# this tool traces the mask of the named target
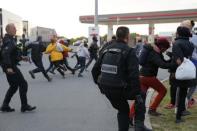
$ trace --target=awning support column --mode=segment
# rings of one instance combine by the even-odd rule
[[[107,41],[110,41],[113,35],[113,26],[114,25],[110,24],[109,23],[108,28]]]

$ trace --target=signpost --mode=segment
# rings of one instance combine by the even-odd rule
[[[100,39],[99,34],[98,19],[98,0],[95,0],[95,9],[94,24],[96,26],[92,27],[89,27],[88,31],[89,30],[88,44],[90,45],[92,43],[92,39],[94,36],[97,37],[98,42],[97,43],[98,46],[100,46]]]
[[[88,44],[90,45],[92,43],[92,39],[94,36],[97,37],[98,42],[97,43],[98,46],[100,46],[100,41],[99,32],[99,28],[97,27],[89,27],[89,31]]]

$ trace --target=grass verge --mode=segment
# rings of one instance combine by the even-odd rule
[[[164,84],[167,88],[168,89],[168,93],[167,94],[160,105],[158,109],[158,112],[160,112],[164,114],[164,115],[157,117],[150,116],[152,126],[154,131],[197,131],[197,104],[193,106],[194,107],[188,109],[192,114],[190,116],[186,116],[182,118],[187,122],[185,122],[180,124],[176,124],[175,121],[175,114],[174,109],[171,110],[163,108],[170,102],[169,87],[168,81],[164,82]],[[194,98],[197,99],[197,93],[195,93]]]

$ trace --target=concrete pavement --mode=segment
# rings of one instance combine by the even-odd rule
[[[53,78],[52,82],[47,82],[47,80],[43,77],[41,73],[36,74],[36,79],[32,79],[27,71],[36,67],[32,64],[26,63],[22,63],[21,67],[20,67],[29,85],[28,96],[29,100],[29,104],[38,106],[36,112],[26,113],[20,113],[20,99],[18,93],[15,94],[10,105],[16,109],[16,112],[10,113],[0,113],[0,131],[117,131],[117,120],[116,116],[117,112],[111,105],[107,99],[101,94],[92,80],[90,72],[84,72],[84,78],[78,78],[77,75],[73,75],[68,71],[64,80],[56,71],[56,75],[49,75]],[[0,71],[0,103],[2,103],[6,90],[7,92],[8,84],[4,74]],[[45,68],[48,64],[48,60],[45,56]],[[71,64],[74,65],[76,60],[72,60]]]

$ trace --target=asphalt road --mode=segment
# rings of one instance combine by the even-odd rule
[[[36,79],[32,79],[28,73],[28,71],[34,68],[34,64],[25,63],[21,63],[20,67],[29,85],[28,94],[29,104],[37,106],[37,110],[33,112],[27,113],[20,113],[20,101],[18,91],[13,98],[10,105],[16,109],[16,111],[11,113],[0,113],[0,131],[114,131],[118,130],[117,127],[116,110],[112,108],[112,107],[108,100],[102,95],[100,93],[96,86],[93,82],[91,76],[90,71],[84,73],[84,78],[78,78],[77,74],[73,75],[68,71],[64,80],[56,71],[55,75],[49,74],[53,78],[52,82],[47,82],[47,80],[43,77],[41,73],[36,74]],[[2,103],[5,93],[8,88],[8,84],[6,80],[5,75],[0,70],[0,103]],[[162,70],[159,74],[159,79],[165,79],[168,75],[167,71]],[[48,60],[45,55],[44,62],[46,68],[48,65]],[[71,59],[71,65],[73,66],[76,61]]]

